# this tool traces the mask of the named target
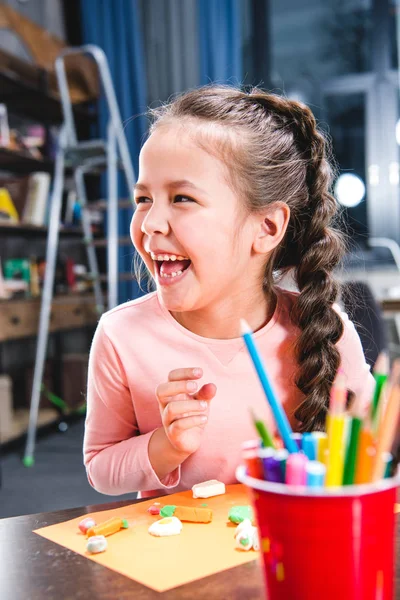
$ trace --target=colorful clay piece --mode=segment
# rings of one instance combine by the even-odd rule
[[[176,510],[176,506],[174,505],[164,505],[160,510],[160,516],[163,517],[170,517],[174,516],[175,510]]]
[[[88,530],[96,525],[96,523],[93,518],[89,517],[84,517],[86,518],[82,519],[78,525],[79,530],[80,530],[85,536]]]
[[[89,553],[94,554],[100,553],[105,551],[107,548],[107,542],[106,538],[102,535],[97,535],[95,536],[91,536],[87,541],[86,548]]]
[[[207,523],[212,521],[212,517],[213,515],[212,510],[204,508],[196,507],[189,507],[170,505],[166,505],[161,509],[160,514],[163,517],[170,517],[174,516],[182,521],[203,523]]]
[[[256,527],[254,527],[249,519],[246,519],[240,523],[236,529],[235,532],[236,547],[241,550],[248,551],[252,549],[259,550],[259,542],[258,531]]]
[[[197,484],[192,487],[193,498],[207,498],[219,495],[225,494],[226,490],[224,483],[217,480],[210,480],[205,482]]]
[[[246,505],[244,506],[234,506],[230,509],[229,513],[228,518],[231,522],[238,524],[247,519],[253,522],[253,512],[251,506]]]
[[[106,521],[88,529],[87,533],[87,537],[98,536],[109,536],[121,530],[119,529],[124,529],[128,528],[128,523],[126,519],[116,518],[112,518]]]
[[[160,505],[158,504],[154,504],[148,508],[148,512],[152,515],[159,515],[160,513]]]
[[[176,535],[180,534],[183,526],[180,520],[173,516],[171,517],[167,517],[154,522],[149,528],[148,531],[150,534],[156,537],[162,537]]]

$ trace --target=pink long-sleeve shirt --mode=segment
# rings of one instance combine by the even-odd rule
[[[84,444],[84,459],[90,484],[102,493],[114,495],[138,491],[144,496],[168,493],[189,489],[196,483],[215,478],[228,484],[235,482],[235,470],[240,461],[241,443],[256,436],[251,420],[249,408],[266,421],[272,433],[276,430],[274,420],[242,339],[221,340],[204,338],[189,331],[177,322],[160,302],[156,292],[121,305],[102,316],[93,340],[90,354],[87,403],[88,407]],[[160,480],[151,466],[148,453],[148,445],[153,432],[162,426],[155,390],[158,384],[167,381],[170,370],[185,367],[202,367],[204,376],[198,384],[213,382],[217,387],[217,393],[210,406],[210,412],[200,448],[178,468]],[[290,318],[290,312],[297,295],[279,289],[276,310],[270,321],[254,335],[277,394],[294,429],[297,425],[294,413],[303,396],[294,383],[296,368],[294,346],[298,333]],[[362,401],[368,402],[373,388],[373,378],[365,361],[359,337],[353,325],[344,313],[340,313],[344,323],[344,333],[338,344],[342,366],[348,385]]]

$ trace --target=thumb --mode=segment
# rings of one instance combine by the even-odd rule
[[[198,400],[204,400],[209,401],[213,399],[216,394],[217,390],[216,386],[214,384],[210,383],[202,386],[200,390],[194,395],[194,398]]]

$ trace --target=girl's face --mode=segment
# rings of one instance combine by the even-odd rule
[[[168,310],[179,312],[202,310],[212,306],[239,300],[242,293],[253,293],[255,283],[260,290],[260,267],[255,268],[251,259],[255,227],[254,220],[245,213],[240,199],[229,184],[227,167],[219,159],[197,146],[182,126],[170,126],[157,128],[142,148],[139,161],[139,176],[135,191],[136,211],[131,222],[131,235],[135,246],[156,282],[161,299]]]

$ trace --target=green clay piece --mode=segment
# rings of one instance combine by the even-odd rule
[[[240,544],[244,546],[248,545],[250,542],[249,538],[244,538],[240,540]]]
[[[160,516],[164,518],[165,517],[171,517],[174,515],[176,508],[176,506],[174,505],[166,505],[162,507],[160,511]]]
[[[202,507],[207,507],[208,506],[205,502],[204,504],[199,505]]]
[[[129,527],[127,519],[122,519],[122,528],[125,529]]]
[[[228,517],[231,522],[238,524],[247,519],[253,521],[253,514],[251,506],[248,505],[244,506],[234,506],[230,509]]]

